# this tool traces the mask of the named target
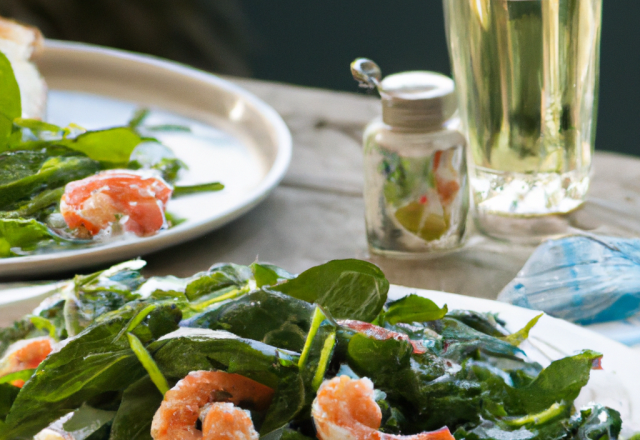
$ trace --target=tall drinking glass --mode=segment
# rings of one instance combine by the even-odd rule
[[[469,142],[470,154],[470,181],[475,208],[476,223],[482,231],[490,235],[513,239],[515,234],[534,238],[546,230],[535,226],[545,223],[551,215],[567,213],[579,207],[584,200],[589,187],[592,155],[594,148],[598,94],[602,0],[443,0],[452,68],[455,77],[461,118]]]

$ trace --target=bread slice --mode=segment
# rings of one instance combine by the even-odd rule
[[[28,118],[43,119],[46,111],[47,87],[45,82],[32,60],[43,50],[43,36],[37,28],[23,25],[14,21],[0,17],[0,52],[4,53],[11,63],[17,81],[20,88],[22,104],[22,118]]]

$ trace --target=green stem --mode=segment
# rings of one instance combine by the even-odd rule
[[[134,353],[149,375],[152,381],[164,396],[169,389],[166,379],[162,374],[154,360],[142,343],[133,333],[127,333],[128,340],[131,348]]]
[[[534,425],[541,425],[563,414],[567,410],[567,405],[563,403],[555,403],[550,407],[541,413],[528,415],[515,419],[507,419],[503,420],[507,425],[517,427],[533,424]]]
[[[326,338],[323,346],[317,368],[312,381],[312,386],[314,390],[318,389],[322,383],[331,357],[331,353],[335,345],[336,341],[336,332],[334,331]]]
[[[199,303],[194,304],[190,304],[189,307],[192,311],[197,312],[203,311],[212,305],[226,300],[235,298],[245,294],[249,292],[249,290],[245,288],[241,289],[235,289],[227,293],[206,301]]]
[[[126,331],[129,332],[133,331],[137,326],[158,306],[153,304],[147,306],[132,318],[128,326]]]
[[[299,359],[298,366],[300,368],[302,368],[306,362],[307,358],[308,358],[312,343],[322,322],[325,318],[324,314],[321,311],[317,306],[312,319],[312,321],[303,350]]]
[[[175,186],[172,195],[174,198],[186,195],[203,192],[208,192],[219,191],[224,189],[224,185],[218,182],[213,182],[204,184],[185,186]]]

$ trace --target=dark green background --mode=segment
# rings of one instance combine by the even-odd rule
[[[406,70],[422,69],[450,73],[445,37],[441,2],[437,0],[320,0],[242,0],[242,7],[254,36],[250,62],[254,77],[311,86],[350,91],[357,91],[357,87],[349,72],[349,64],[352,59],[363,56],[376,60],[386,74]],[[604,0],[601,71],[601,87],[597,142],[596,148],[640,155],[640,40],[640,2],[633,0]]]
[[[423,69],[449,73],[441,0],[101,0],[0,0],[0,15],[17,18],[40,27],[47,37],[85,42],[153,54],[220,73],[241,75],[296,84],[356,92],[358,88],[349,73],[349,64],[354,58],[364,56],[377,60],[385,74],[406,70]],[[640,0],[604,0],[600,107],[597,148],[640,155],[637,130],[640,123],[640,29],[637,23],[640,16]]]

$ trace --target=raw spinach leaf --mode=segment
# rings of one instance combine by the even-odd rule
[[[391,324],[434,321],[442,318],[447,314],[448,310],[446,305],[442,308],[438,307],[434,302],[429,299],[413,294],[388,304],[387,311],[383,313],[383,319]]]
[[[454,361],[460,363],[465,359],[479,351],[496,356],[515,357],[523,353],[519,348],[506,341],[488,335],[472,328],[453,318],[446,317],[441,320],[442,327],[440,331],[442,338],[437,347],[436,353],[440,356]]]
[[[64,192],[64,187],[62,187],[44,191],[34,196],[33,198],[17,207],[15,210],[11,211],[0,212],[0,218],[15,219],[34,217],[39,220],[44,220],[44,217],[39,215],[45,210],[53,206],[57,207]]]
[[[496,316],[490,313],[483,313],[467,310],[452,310],[445,316],[453,318],[478,331],[486,334],[490,336],[499,337],[507,336],[509,333],[503,328],[501,323],[497,321]]]
[[[118,127],[110,129],[94,131],[88,132],[80,135],[73,139],[65,139],[59,143],[75,151],[83,153],[90,159],[108,164],[119,165],[126,165],[129,161],[131,155],[135,148],[142,140],[139,135],[127,127]]]
[[[30,379],[33,374],[35,370],[31,369],[21,370],[16,372],[0,376],[0,384],[10,383],[14,381],[19,380],[26,381]]]
[[[314,437],[309,437],[295,430],[288,428],[284,428],[280,438],[282,440],[313,440],[316,438]],[[261,440],[267,440],[266,438],[262,439],[261,437]]]
[[[150,432],[152,420],[163,399],[162,395],[150,379],[148,375],[141,379],[127,388],[123,395],[121,403],[113,423],[110,440],[151,440],[151,436]]]
[[[107,411],[94,408],[87,405],[83,405],[78,410],[73,413],[73,416],[62,425],[65,432],[70,434],[74,440],[91,440],[95,434],[107,425],[109,425],[114,418],[116,413],[115,411]]]
[[[33,250],[43,241],[49,241],[53,240],[53,236],[49,232],[47,227],[35,220],[15,219],[0,219],[0,257],[6,257],[15,255],[14,249],[16,248],[22,251],[28,251]]]
[[[386,301],[389,283],[380,269],[376,266],[364,261],[352,259],[348,260],[335,260],[319,266],[314,267],[302,273],[296,278],[283,282],[272,289],[311,303],[317,303],[327,310],[335,319],[351,319],[371,322],[381,311]]]
[[[217,264],[210,268],[208,272],[194,276],[194,280],[189,283],[186,288],[185,294],[190,301],[206,299],[211,299],[229,292],[221,290],[230,287],[241,289],[246,287],[248,283],[253,277],[250,267],[228,263],[230,264]]]
[[[408,428],[410,432],[417,432],[438,429],[444,425],[451,427],[461,423],[478,421],[481,405],[481,384],[456,376],[456,369],[444,360],[429,353],[414,355],[412,346],[408,341],[391,339],[381,341],[357,333],[351,339],[348,345],[347,358],[348,364],[356,374],[370,378],[374,383],[376,388],[386,393],[390,403],[397,404],[406,409],[404,413],[407,417]]]
[[[253,272],[258,287],[262,287],[274,285],[295,278],[296,276],[277,266],[266,263],[253,263],[250,267]]]
[[[222,303],[218,306],[183,321],[180,325],[186,327],[208,328],[214,330],[226,330],[241,337],[263,342],[276,347],[297,351],[301,351],[310,325],[313,312],[313,306],[305,302],[278,292],[271,292],[260,290]]]
[[[542,412],[557,402],[572,403],[577,397],[583,387],[587,384],[594,361],[602,357],[602,355],[586,349],[580,354],[555,361],[542,371],[536,379],[526,387],[507,390],[509,396],[506,400],[505,407],[510,414],[530,414]]]
[[[37,158],[30,152],[16,152],[0,155],[0,182],[0,209],[7,209],[11,204],[32,196],[46,189],[54,189],[64,185],[69,182],[81,179],[95,173],[100,169],[98,163],[85,157],[79,156],[49,156],[44,152]],[[20,159],[27,157],[22,165],[16,165],[16,158]],[[15,179],[10,181],[10,176],[15,172]],[[41,161],[43,154],[46,159]],[[19,168],[23,171],[16,172]]]
[[[518,346],[528,338],[530,332],[544,314],[541,314],[535,317],[520,330],[510,335],[502,337],[502,339],[512,344],[513,345]]]
[[[45,147],[56,141],[64,139],[65,133],[65,129],[55,125],[40,120],[17,118],[13,120],[13,132],[9,141],[8,150],[34,150],[40,147]]]
[[[593,405],[586,408],[582,408],[578,413],[572,417],[571,422],[577,424],[577,428],[573,427],[575,431],[574,440],[611,440],[618,439],[621,431],[622,423],[619,411],[599,405]]]
[[[0,52],[0,148],[3,147],[11,133],[13,120],[20,117],[22,112],[21,105],[21,100],[19,87],[10,62],[4,54]]]
[[[4,384],[0,384],[0,421],[4,421],[12,406],[21,388],[19,388],[7,383],[2,383]]]
[[[24,386],[13,405],[6,421],[6,427],[0,433],[0,439],[5,440],[31,439],[37,432],[69,412],[74,410],[90,399],[108,392],[123,390],[147,373],[129,347],[127,338],[116,338],[135,313],[135,307],[101,317],[98,321],[76,337],[71,339],[57,352],[52,354],[39,366],[34,375]]]

